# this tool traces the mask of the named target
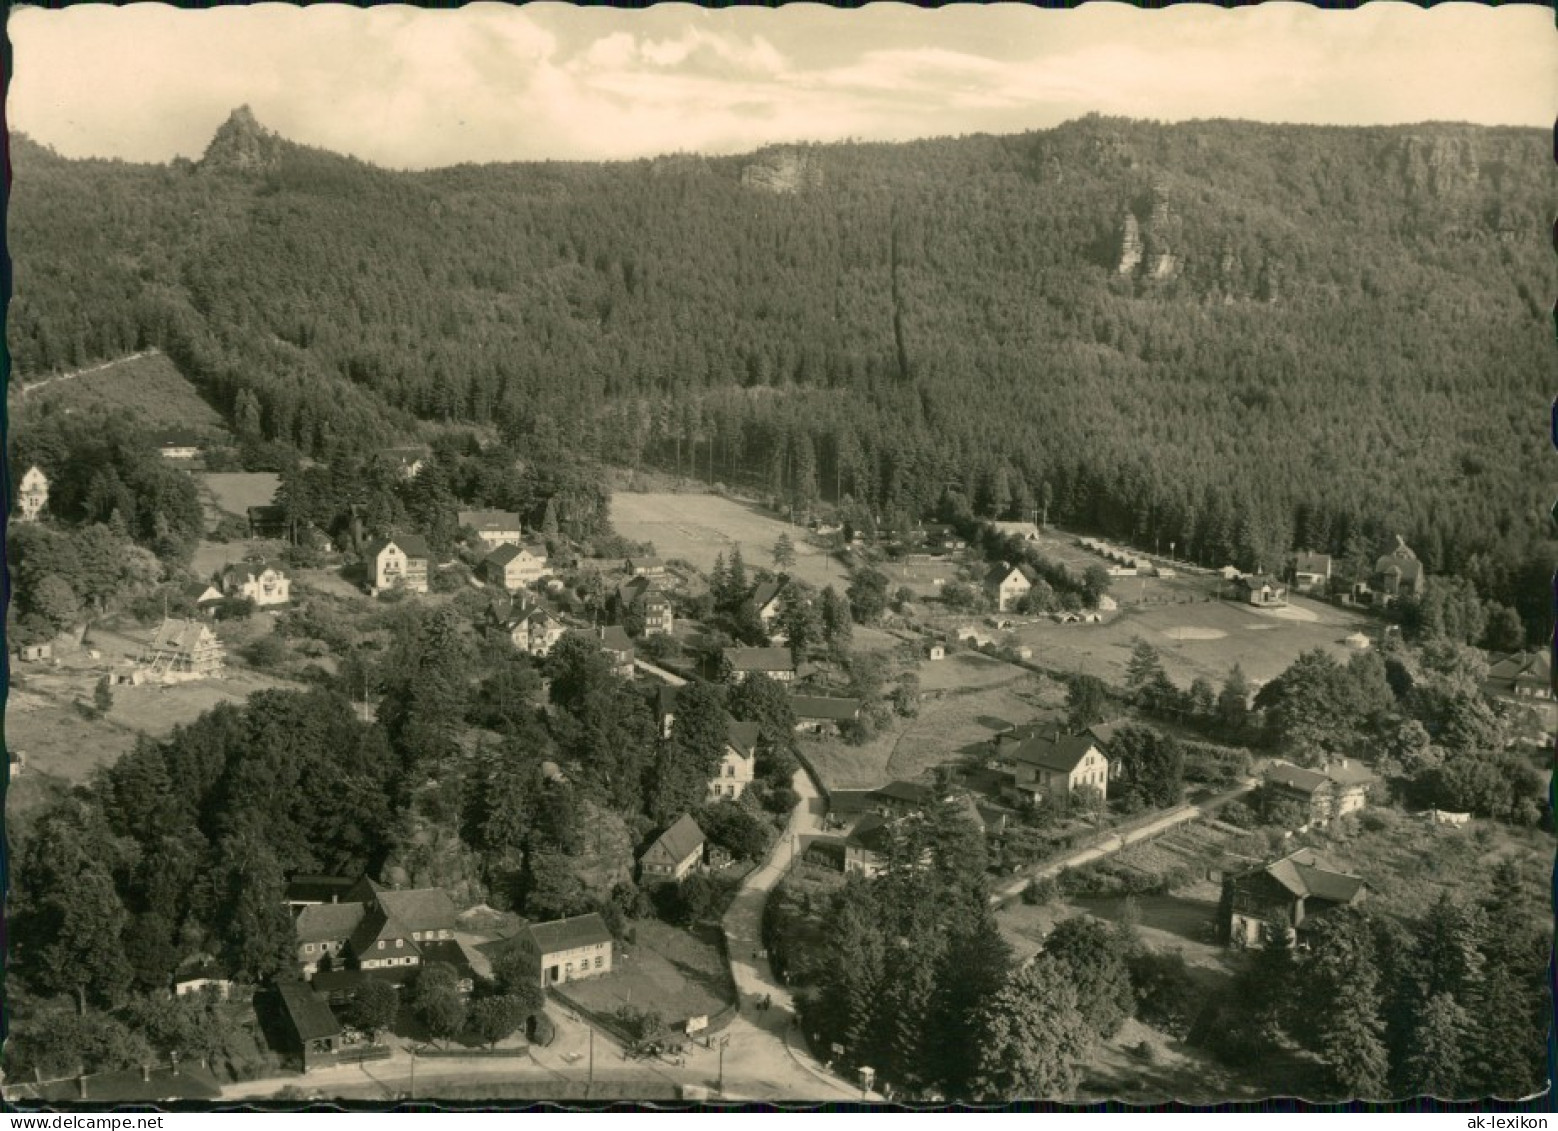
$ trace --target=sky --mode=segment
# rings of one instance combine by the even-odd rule
[[[158,162],[199,155],[230,110],[247,103],[262,124],[290,139],[399,169],[485,161],[629,159],[671,152],[741,153],[775,142],[906,139],[1047,128],[1090,112],[1171,121],[1213,117],[1346,125],[1449,121],[1550,127],[1558,110],[1558,38],[1550,6],[1453,3],[1430,7],[1374,0],[1353,11],[1324,11],[1284,1],[1230,11],[1193,3],[1153,12],[1099,0],[1070,11],[1041,11],[1014,3],[922,9],[889,2],[845,12],[814,4],[716,10],[669,3],[631,11],[557,4],[473,4],[454,10],[273,4],[194,11],[150,3],[14,9],[7,24],[15,64],[6,104],[7,125],[67,155]]]

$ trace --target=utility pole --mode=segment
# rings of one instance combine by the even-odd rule
[[[729,1042],[729,1036],[722,1037],[718,1043],[719,1057],[717,1091],[723,1098],[723,1060],[725,1049]]]
[[[593,1068],[594,1058],[593,1054],[594,1040],[594,1030],[592,1025],[588,1030],[589,1032],[589,1047],[588,1070],[586,1092],[586,1098],[588,1098],[593,1086]]]

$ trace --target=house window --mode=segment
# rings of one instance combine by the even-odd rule
[[[303,948],[305,954],[312,954],[315,948],[313,943],[306,943]]]
[[[604,960],[602,955],[595,958],[595,969],[602,969]]]
[[[422,933],[419,931],[414,931],[412,936],[414,941],[421,941],[422,937]]]
[[[386,948],[386,944],[385,940],[379,940],[377,943],[377,949],[382,950]]]

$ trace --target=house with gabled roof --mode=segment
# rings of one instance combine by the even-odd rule
[[[1039,578],[1029,567],[1002,562],[990,567],[984,579],[984,586],[999,611],[1008,611],[1014,608],[1033,587]]]
[[[17,493],[17,520],[24,522],[36,521],[41,515],[47,503],[49,494],[49,480],[43,471],[35,465],[29,467],[20,480]]]
[[[539,980],[543,988],[611,973],[613,962],[614,939],[599,913],[592,913],[528,926],[527,930],[539,956]]]
[[[540,581],[548,573],[548,558],[544,546],[520,542],[498,545],[481,563],[481,572],[487,582],[513,592]]]
[[[1263,573],[1241,576],[1234,584],[1240,599],[1248,604],[1259,607],[1278,607],[1287,604],[1287,591],[1285,586],[1275,578]]]
[[[1284,857],[1225,879],[1220,910],[1222,929],[1230,947],[1258,948],[1270,944],[1290,945],[1313,919],[1338,908],[1357,905],[1367,897],[1367,884],[1361,877],[1342,871],[1312,848],[1302,848]]]
[[[1376,561],[1372,581],[1373,590],[1390,600],[1410,596],[1421,596],[1426,587],[1426,573],[1422,564],[1416,555],[1405,542],[1404,538],[1398,534],[1395,547]]]
[[[640,857],[640,872],[645,881],[677,881],[698,868],[703,862],[706,839],[702,830],[690,815],[684,813],[653,841]]]
[[[1037,804],[1047,799],[1067,798],[1078,789],[1088,787],[1097,789],[1102,797],[1106,797],[1111,765],[1098,740],[1089,734],[1065,735],[1057,727],[1036,727],[1014,728],[996,737],[989,767],[1003,776],[1003,795],[1017,804]]]
[[[1333,559],[1327,554],[1300,551],[1295,556],[1292,569],[1292,580],[1294,588],[1302,592],[1323,591],[1329,586],[1333,570]]]
[[[282,980],[275,983],[275,992],[281,1003],[281,1013],[293,1042],[293,1050],[301,1055],[302,1068],[305,1073],[314,1067],[332,1062],[340,1047],[343,1028],[329,1007],[324,997],[306,984]]]
[[[225,647],[209,626],[196,619],[165,618],[148,645],[145,660],[153,675],[168,680],[207,678],[221,675],[225,661]]]
[[[931,807],[939,799],[936,790],[924,784],[899,780],[895,780],[873,791],[878,806],[886,812],[896,815],[905,815],[923,811]]]
[[[634,670],[635,648],[625,629],[621,625],[599,626],[596,632],[602,651],[611,663],[614,673],[622,678],[632,678]]]
[[[645,576],[636,576],[618,586],[616,593],[617,606],[623,615],[636,615],[642,620],[644,636],[672,635],[674,630],[674,611],[668,594],[658,586],[654,580]]]
[[[455,517],[460,530],[473,530],[480,542],[490,550],[506,545],[519,545],[522,540],[522,524],[518,513],[499,510],[458,510]]]
[[[453,942],[457,908],[442,889],[389,890],[364,878],[343,892],[331,877],[298,877],[288,886],[288,904],[329,894],[331,902],[303,902],[295,920],[298,959],[305,977],[324,970],[351,969],[374,972],[420,966],[429,944]]]
[[[628,574],[634,577],[663,577],[666,572],[666,565],[660,558],[652,556],[637,555],[626,560],[625,567]]]
[[[511,605],[505,600],[489,606],[489,629],[507,637],[515,648],[532,656],[546,656],[568,630],[567,626],[559,615],[539,602],[524,601]]]
[[[221,573],[221,584],[224,595],[235,598],[247,598],[257,607],[268,607],[288,603],[290,599],[290,580],[280,568],[263,560],[228,565]]]
[[[727,725],[727,741],[714,775],[708,783],[708,797],[710,801],[735,799],[740,797],[755,779],[755,769],[760,726],[756,723],[729,719]]]
[[[1551,658],[1549,651],[1539,650],[1532,652],[1497,654],[1491,657],[1488,673],[1483,689],[1492,696],[1513,699],[1549,699],[1553,693]]]
[[[198,433],[188,429],[171,428],[158,433],[155,442],[161,456],[166,459],[179,460],[191,460],[200,455],[204,449],[205,441]]]
[[[1267,769],[1265,778],[1268,788],[1300,805],[1307,816],[1302,828],[1322,824],[1366,807],[1370,788],[1378,782],[1377,775],[1353,759],[1341,759],[1312,770],[1281,761],[1273,762]]]
[[[427,593],[431,553],[425,539],[417,535],[399,535],[372,541],[363,550],[371,591],[377,593],[398,588],[417,593]]]
[[[787,577],[782,576],[761,581],[754,587],[750,599],[751,605],[766,631],[771,627],[780,614],[784,595],[789,583]]]
[[[790,650],[786,648],[733,647],[725,649],[723,654],[725,667],[730,682],[740,684],[751,674],[760,673],[780,682],[786,683],[793,682],[796,677],[796,667]]]
[[[847,874],[856,873],[872,879],[886,869],[890,855],[893,837],[893,822],[880,814],[870,813],[860,819],[844,839],[844,870]]]
[[[429,449],[422,446],[403,446],[383,449],[378,453],[378,457],[394,468],[403,479],[413,479],[421,470],[430,454]]]
[[[791,697],[792,710],[796,716],[796,731],[818,735],[837,734],[842,727],[859,718],[862,705],[858,698],[797,695]]]

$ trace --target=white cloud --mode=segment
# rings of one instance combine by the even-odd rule
[[[152,160],[199,152],[230,108],[247,101],[264,123],[295,139],[399,167],[467,160],[633,157],[674,150],[740,151],[776,140],[903,137],[1048,126],[1091,110],[1162,119],[1233,116],[1280,121],[1360,123],[1451,119],[1546,126],[1558,101],[1558,47],[1545,11],[1531,6],[1439,5],[1429,10],[1376,0],[1353,12],[1327,12],[1284,1],[1231,11],[1189,4],[1149,14],[1120,3],[1090,3],[1070,12],[1045,12],[1013,4],[920,9],[882,3],[851,13],[813,5],[713,10],[666,4],[636,11],[480,3],[449,11],[268,4],[193,12],[150,3],[16,11],[9,24],[16,64],[8,111],[12,124],[67,152]]]

